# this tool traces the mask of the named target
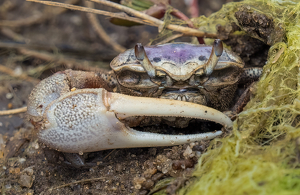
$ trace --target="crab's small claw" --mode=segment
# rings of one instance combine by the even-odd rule
[[[222,131],[216,131],[202,134],[186,135],[165,135],[138,131],[134,130],[122,123],[119,119],[135,116],[171,116],[186,117],[214,121],[228,127],[232,127],[232,122],[227,116],[220,112],[211,108],[186,102],[172,100],[151,98],[137,97],[108,92],[101,88],[99,89],[81,89],[70,92],[66,92],[56,99],[49,103],[46,101],[39,101],[42,105],[46,102],[46,106],[40,114],[41,120],[37,122],[40,129],[38,136],[41,141],[52,148],[59,150],[63,152],[74,153],[89,152],[115,148],[147,147],[156,146],[165,146],[177,144],[181,144],[204,139],[210,139],[222,134]],[[30,114],[35,115],[30,117],[36,117],[37,112],[32,112],[37,108],[31,107],[40,105],[31,102],[28,109]],[[32,94],[30,100],[34,101],[40,98]]]

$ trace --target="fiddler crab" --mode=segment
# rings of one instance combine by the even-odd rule
[[[206,121],[212,121],[220,124],[226,129],[232,128],[232,120],[221,111],[229,110],[240,80],[247,78],[253,79],[258,78],[261,73],[261,68],[244,68],[244,63],[237,55],[223,47],[222,41],[216,39],[212,46],[183,43],[174,43],[147,47],[137,44],[134,49],[130,49],[118,55],[111,63],[112,72],[90,72],[67,70],[55,74],[43,80],[34,88],[29,97],[28,108],[28,113],[32,123],[38,131],[39,140],[51,148],[67,153],[81,153],[120,148],[166,146],[182,144],[207,139],[211,139],[222,134],[222,130],[213,129],[209,132],[189,135],[169,135],[138,131],[131,128],[137,126],[144,126],[164,123],[176,127],[186,127],[191,119],[200,119]]]

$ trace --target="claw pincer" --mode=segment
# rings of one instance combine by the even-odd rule
[[[196,104],[174,100],[140,97],[136,97],[115,93],[109,92],[102,88],[90,89],[78,89],[74,91],[70,90],[68,75],[65,73],[57,73],[38,84],[29,97],[28,113],[31,119],[40,129],[38,135],[39,140],[49,146],[60,151],[70,153],[89,152],[115,148],[147,147],[156,146],[166,146],[186,143],[206,139],[210,139],[222,134],[222,131],[215,131],[203,134],[183,135],[165,135],[154,133],[136,131],[119,120],[129,117],[136,116],[183,117],[208,120],[222,124],[226,128],[232,127],[232,121],[224,114],[214,109],[204,106]]]

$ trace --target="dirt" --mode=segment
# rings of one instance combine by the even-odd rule
[[[122,149],[102,151],[88,154],[90,159],[97,157],[97,165],[93,167],[81,169],[71,167],[65,163],[62,153],[50,150],[35,142],[29,142],[25,141],[24,145],[19,150],[23,151],[15,157],[10,158],[2,171],[2,176],[6,178],[4,187],[7,194],[29,193],[42,194],[129,194],[133,193],[142,194],[148,192],[154,185],[159,180],[170,176],[175,177],[186,175],[187,176],[191,174],[191,169],[199,156],[208,143],[207,141],[200,144],[168,147],[152,148]],[[34,180],[31,185],[25,186],[21,181],[21,175],[27,175],[24,170],[32,169],[33,175],[26,180]],[[187,150],[187,147],[193,148],[190,154],[185,154],[188,160],[185,168],[185,161],[177,161],[185,158],[183,152]],[[173,166],[176,167],[174,171]]]
[[[37,141],[33,127],[28,121],[25,112],[16,115],[0,116],[0,151],[2,156],[0,170],[1,192],[7,194],[126,194],[147,194],[159,180],[166,179],[172,177],[177,178],[173,185],[165,186],[170,194],[175,193],[176,189],[186,183],[198,158],[205,150],[209,144],[209,141],[169,147],[122,149],[110,150],[84,154],[87,162],[95,163],[87,168],[74,168],[68,165],[66,156],[61,153],[52,150]],[[94,31],[85,14],[81,12],[66,11],[58,15],[51,15],[52,7],[26,2],[22,0],[1,0],[0,8],[6,11],[0,12],[0,63],[13,70],[15,74],[24,74],[36,79],[44,79],[55,72],[69,68],[86,70],[103,68],[108,69],[109,63],[118,53],[102,41]],[[24,79],[18,79],[0,71],[0,110],[19,108],[27,105],[27,98],[30,92],[37,82]],[[101,16],[99,20],[103,27],[116,42],[127,48],[131,48],[138,42],[145,44],[156,37],[157,31],[156,27],[138,26],[129,28],[111,25],[106,18]],[[200,14],[210,14],[218,10],[225,1],[214,0],[212,1],[201,1],[200,8]],[[242,46],[238,43],[234,50],[241,54],[248,50],[254,55],[260,53],[262,47],[254,48],[253,40],[248,38],[252,44]],[[28,54],[29,51],[47,52],[55,57],[63,57],[66,61],[61,62],[54,58],[51,62],[38,56]],[[187,14],[187,8],[182,1],[171,1],[173,5]],[[25,19],[35,15],[42,15],[45,19],[27,24]],[[259,60],[253,61],[248,57],[249,64],[259,65],[265,61],[266,53]],[[16,21],[25,20],[21,23],[5,25],[1,24],[4,20]],[[244,40],[234,41],[226,43],[233,45]],[[184,38],[180,41],[190,41],[190,38]],[[76,5],[82,5],[82,1],[78,1]],[[98,5],[97,8],[104,8]]]

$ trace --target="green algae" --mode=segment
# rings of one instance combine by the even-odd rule
[[[197,19],[199,28],[213,33],[217,24],[226,25],[234,23],[241,28],[240,32],[261,40],[270,45],[268,60],[263,70],[263,75],[254,88],[254,96],[234,123],[234,127],[229,136],[214,140],[206,153],[202,155],[194,173],[195,177],[191,184],[180,190],[178,194],[186,194],[190,195],[199,194],[203,195],[224,194],[299,194],[300,190],[300,76],[299,68],[300,64],[299,58],[300,50],[300,2],[293,1],[253,0],[226,4],[220,11],[207,18],[203,17]],[[273,31],[265,37],[250,31],[235,18],[235,13],[241,9],[254,13],[262,13],[273,20]]]

